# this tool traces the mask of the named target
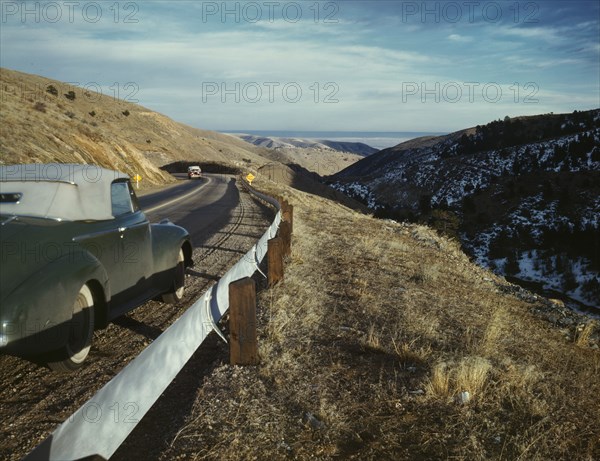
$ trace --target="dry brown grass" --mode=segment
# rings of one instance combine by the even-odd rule
[[[530,313],[536,307],[503,292],[506,282],[469,262],[456,243],[442,238],[428,228],[372,219],[327,200],[259,179],[258,187],[274,194],[283,194],[295,207],[293,250],[283,283],[259,293],[260,367],[241,369],[223,365],[202,384],[186,427],[162,459],[333,459],[582,460],[600,459],[600,354],[591,348],[577,346],[560,331]],[[459,398],[468,391],[469,401]]]
[[[468,356],[461,359],[459,363],[450,363],[442,362],[437,364],[432,368],[430,377],[426,383],[425,388],[429,396],[436,398],[458,397],[463,393],[468,393],[468,398],[477,397],[482,393],[487,381],[491,366],[490,362],[482,357],[472,356]]]
[[[321,176],[331,176],[365,157],[359,155],[345,152],[341,152],[330,150],[324,150],[313,148],[279,148],[277,149],[267,149],[263,155],[273,161],[288,165],[298,165],[310,172],[313,172]]]

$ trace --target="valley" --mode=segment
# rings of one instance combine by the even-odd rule
[[[600,306],[600,188],[600,110],[566,114],[555,114],[500,120],[440,137],[415,140],[379,152],[330,177],[329,181],[334,187],[363,202],[378,216],[427,223],[462,242],[465,249],[478,263],[489,267],[501,274],[541,283],[549,289],[563,292],[570,297],[589,306]]]

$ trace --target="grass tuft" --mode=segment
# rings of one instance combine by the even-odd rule
[[[437,363],[432,369],[431,375],[425,386],[427,394],[435,397],[442,398],[449,397],[451,394],[451,369],[446,362]]]
[[[481,357],[464,357],[461,361],[456,370],[455,383],[455,393],[468,392],[475,397],[483,391],[487,381],[488,375],[492,367],[490,362],[486,359]]]
[[[589,345],[589,341],[596,327],[596,321],[592,320],[583,325],[579,327],[576,331],[575,339],[575,343],[577,346],[586,347]]]

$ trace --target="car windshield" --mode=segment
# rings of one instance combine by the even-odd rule
[[[132,212],[132,205],[130,197],[130,193],[126,182],[116,182],[111,185],[112,212],[114,217],[120,216],[124,214]]]

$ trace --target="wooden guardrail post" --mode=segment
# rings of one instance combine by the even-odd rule
[[[246,277],[229,284],[229,298],[230,302],[229,309],[230,315],[229,319],[230,331],[230,365],[257,365],[259,361],[256,328],[256,290],[254,280],[249,277]]]
[[[282,250],[283,256],[291,256],[291,228],[290,223],[286,221],[281,221],[279,228],[279,236],[281,236],[283,249]]]
[[[269,240],[268,245],[267,257],[268,261],[268,271],[267,278],[269,287],[273,286],[278,282],[283,279],[284,274],[283,265],[283,243],[281,237],[276,237]]]
[[[282,213],[284,221],[288,222],[290,225],[290,234],[293,234],[293,205],[291,205],[287,202],[286,201],[286,206],[284,212]]]

